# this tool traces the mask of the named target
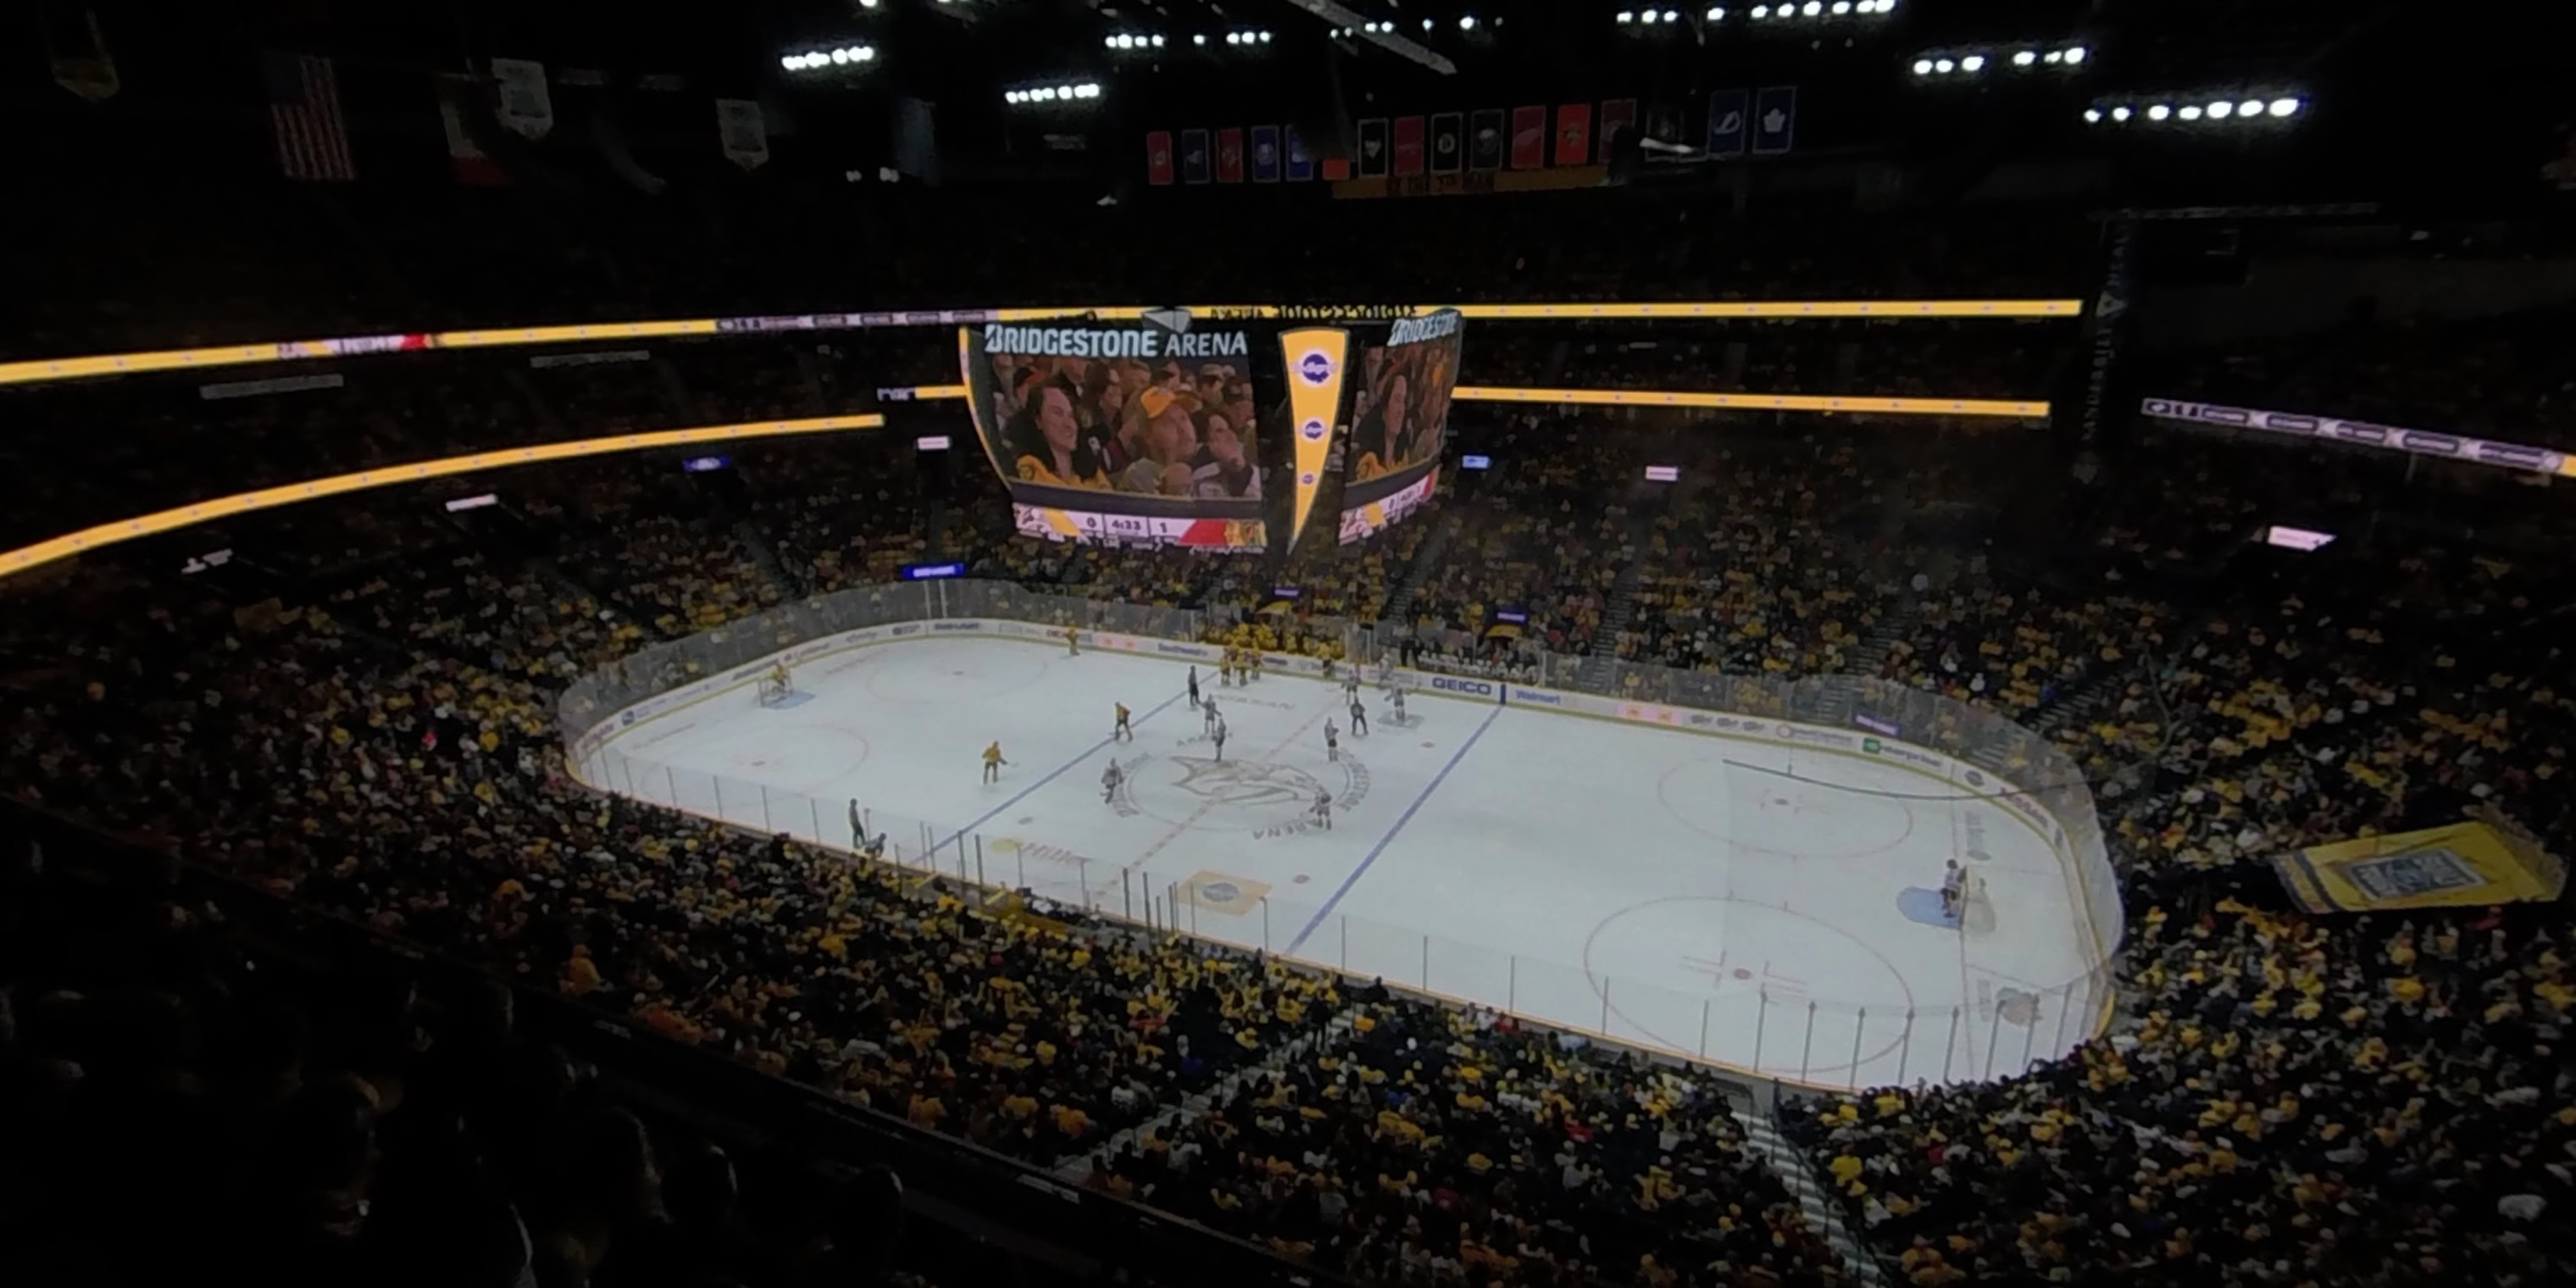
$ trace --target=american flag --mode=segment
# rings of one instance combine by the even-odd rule
[[[329,58],[269,51],[262,56],[279,165],[287,178],[304,181],[353,181],[355,177],[347,128],[341,107],[334,66]]]

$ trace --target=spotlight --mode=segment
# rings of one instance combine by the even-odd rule
[[[1619,11],[1615,17],[1616,23],[1623,25],[1633,24],[1636,15],[1631,11]],[[1374,24],[1370,24],[1370,29],[1374,30]]]
[[[1207,38],[1205,34],[1201,33],[1192,35],[1193,44],[1199,46],[1205,46],[1207,42]]]
[[[2295,97],[2284,97],[2270,101],[2266,109],[2269,116],[2277,119],[2289,117],[2301,110],[2303,106],[2302,100]]]
[[[1271,42],[1272,38],[1272,34],[1267,30],[1263,30],[1258,33],[1258,38],[1260,42],[1266,44]]]
[[[1817,16],[1822,12],[1823,6],[1820,0],[1807,0],[1800,11],[1804,16],[1811,17]]]
[[[2149,120],[2159,122],[2167,120],[2172,114],[2172,109],[2166,104],[2154,104],[2147,109],[2146,114]]]
[[[1956,65],[1951,59],[1943,58],[1935,61],[1933,65],[1935,72],[1942,74],[1948,74],[1955,70]]]
[[[2251,119],[2260,116],[2264,105],[2259,101],[2249,99],[2238,104],[2236,110],[2236,115],[2242,119]]]
[[[2035,51],[2023,50],[2015,53],[2012,60],[2014,65],[2018,67],[2030,67],[2038,61],[2038,56]]]
[[[1705,17],[1707,22],[1714,23],[1723,21],[1727,12],[1723,7],[1713,7],[1706,11]]]
[[[1771,15],[1768,7],[1764,5],[1755,5],[1750,12],[1750,17],[1757,21],[1766,19]]]
[[[2089,124],[2099,124],[2103,118],[2103,114],[2100,110],[2093,108],[2086,108],[2083,114],[2084,120]]]
[[[849,61],[849,55],[847,49],[835,49],[829,53],[830,62],[834,65],[846,65]]]
[[[1432,29],[1434,25],[1434,21],[1429,18],[1422,19],[1422,29],[1428,31]]]
[[[2113,108],[2110,114],[2112,120],[2116,123],[2124,123],[2130,120],[2133,114],[2132,109],[2124,105]]]
[[[2177,115],[2181,120],[2188,122],[2200,120],[2203,111],[2198,105],[2185,105],[2178,110]]]
[[[2075,65],[2083,63],[2089,55],[2085,47],[2079,45],[2070,47],[2064,51],[2064,62],[2070,65]]]
[[[1675,10],[1665,10],[1663,13],[1663,19],[1666,24],[1678,24],[1680,17],[1679,11]]]
[[[1985,56],[1972,54],[1962,59],[1960,64],[1963,71],[1970,73],[1980,72],[1986,64]]]
[[[2215,120],[2225,120],[2233,115],[2234,105],[2226,101],[2218,101],[2208,105],[2205,112],[2209,118]]]
[[[2063,52],[2051,50],[2044,57],[2044,61],[2051,65],[2057,65],[2062,63],[2064,58]]]
[[[1238,45],[1240,42],[1240,33],[1231,31],[1226,33],[1225,40],[1228,45]]]
[[[1659,20],[1659,12],[1652,10],[1646,10],[1640,16],[1640,21],[1645,24],[1653,24]]]
[[[1473,31],[1476,25],[1476,18],[1472,15],[1462,15],[1458,21],[1459,28],[1463,31]]]
[[[1849,0],[1835,0],[1831,7],[1831,12],[1837,16],[1849,15],[1852,11],[1852,5]]]
[[[1929,75],[1934,69],[1934,63],[1929,59],[1917,59],[1912,65],[1912,71],[1917,75]]]

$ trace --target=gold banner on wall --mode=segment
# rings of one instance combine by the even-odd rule
[[[1333,425],[1340,408],[1349,344],[1348,332],[1337,328],[1307,328],[1281,332],[1279,340],[1289,385],[1288,410],[1294,450],[1294,506],[1287,548],[1294,549],[1312,512],[1329,455]]]

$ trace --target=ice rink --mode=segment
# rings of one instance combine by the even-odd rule
[[[597,787],[842,847],[854,798],[901,860],[1317,963],[1788,1079],[1838,1086],[1973,1079],[2014,1072],[2091,1036],[2107,995],[2072,876],[2039,835],[2000,807],[1889,763],[1815,750],[1414,692],[1400,721],[1380,689],[1363,690],[1370,731],[1353,731],[1340,686],[1280,674],[1234,689],[1197,667],[1229,730],[1222,758],[1184,695],[1184,663],[996,638],[934,637],[851,649],[798,668],[788,703],[764,707],[745,686],[633,723],[582,766]],[[1982,875],[1992,907],[1948,925],[1934,893],[1953,857]],[[1009,764],[987,785],[978,757],[996,739]],[[1132,741],[1109,737],[1116,702],[1134,710]],[[1330,831],[1310,815],[1318,790],[1333,797]],[[1326,756],[1326,722],[1340,728],[1340,760]],[[1110,793],[1102,774],[1114,758],[1127,781]]]

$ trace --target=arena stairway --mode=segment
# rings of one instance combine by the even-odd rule
[[[1461,520],[1454,511],[1438,516],[1438,525],[1424,540],[1411,562],[1403,571],[1379,610],[1378,622],[1406,629],[1411,627],[1410,613],[1422,582],[1431,570],[1438,566]]]
[[[1204,1092],[1190,1094],[1135,1126],[1114,1134],[1104,1143],[1063,1157],[1054,1168],[1055,1174],[1078,1185],[1090,1177],[1094,1156],[1115,1156],[1148,1132],[1165,1131],[1211,1108],[1257,1078],[1273,1077],[1305,1061],[1329,1038],[1351,1031],[1359,1007],[1352,1006],[1333,1016],[1323,1027],[1282,1045],[1267,1058],[1245,1066],[1221,1078]]]
[[[1730,1100],[1731,1111],[1746,1134],[1749,1146],[1778,1176],[1795,1197],[1811,1228],[1819,1232],[1858,1282],[1871,1288],[1883,1288],[1889,1281],[1883,1268],[1860,1241],[1842,1202],[1826,1189],[1813,1160],[1780,1133],[1771,1115],[1750,1104]]]
[[[1604,599],[1604,609],[1586,656],[1577,673],[1577,687],[1592,692],[1609,691],[1619,665],[1618,644],[1622,633],[1634,616],[1647,560],[1636,555],[1651,548],[1654,517],[1642,508],[1632,512],[1628,540],[1629,557],[1624,559],[1621,574]]]

